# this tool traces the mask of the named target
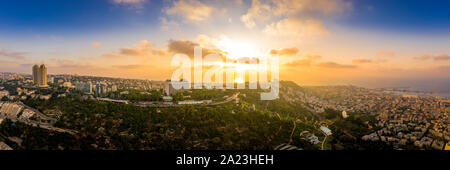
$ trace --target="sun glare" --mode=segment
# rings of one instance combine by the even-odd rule
[[[239,40],[232,40],[224,36],[223,35],[217,43],[217,46],[224,51],[228,53],[227,57],[237,58],[246,57],[258,57],[254,44],[247,41]]]
[[[241,77],[237,77],[234,81],[236,83],[240,84],[244,83],[244,81]]]

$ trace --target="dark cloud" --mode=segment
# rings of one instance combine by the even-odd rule
[[[195,43],[191,41],[185,40],[170,40],[168,46],[168,48],[169,52],[176,53],[181,53],[186,54],[191,56],[192,55],[194,51],[194,47],[199,46],[201,46],[197,43]]]
[[[338,64],[340,63],[330,62],[321,62],[323,63],[318,63],[317,65],[318,67],[329,68],[338,68],[349,69],[356,68],[358,67],[354,65]]]
[[[180,53],[185,54],[191,57],[194,55],[194,47],[200,46],[200,44],[198,43],[186,40],[170,40],[168,46],[168,51],[172,53]],[[202,48],[202,55],[205,56],[212,53],[217,54],[223,57],[226,52],[223,51],[219,49],[214,49]]]

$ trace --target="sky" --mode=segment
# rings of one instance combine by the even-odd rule
[[[138,0],[16,0],[0,2],[0,72],[13,72],[30,73],[33,64],[47,64],[49,74],[71,74],[164,80],[169,78],[176,68],[169,65],[173,55],[177,53],[191,54],[194,46],[200,46],[207,52],[217,52],[224,55],[252,57],[266,55],[272,55],[280,57],[280,79],[293,81],[301,85],[343,85],[350,84],[368,87],[410,87],[441,92],[450,92],[450,1],[445,0],[311,0]]]

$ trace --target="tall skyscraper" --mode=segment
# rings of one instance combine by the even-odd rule
[[[40,81],[39,86],[48,86],[47,81],[47,69],[45,65],[43,63],[40,67],[40,71],[39,74],[41,78]]]
[[[32,71],[33,83],[36,85],[40,84],[39,83],[39,76],[38,78],[39,74],[39,69],[40,69],[38,65],[34,65],[32,69]]]
[[[41,87],[45,87],[48,86],[47,81],[47,69],[45,65],[43,63],[41,66],[35,65],[33,66],[32,71],[33,80],[34,84]]]

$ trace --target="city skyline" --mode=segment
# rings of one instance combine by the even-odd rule
[[[30,1],[2,2],[0,15],[2,31],[0,29],[0,72],[12,72],[31,73],[30,67],[35,64],[46,63],[49,68],[49,74],[71,74],[161,80],[168,79],[176,67],[170,67],[171,57],[176,53],[190,53],[194,45],[231,56],[245,56],[276,55],[280,57],[280,80],[291,80],[303,85],[353,84],[368,87],[408,86],[430,91],[449,92],[450,75],[449,64],[450,29],[449,14],[444,12],[450,4],[446,1],[435,1],[431,3],[415,0],[405,6],[403,1],[361,1],[345,0],[331,1],[327,0],[319,1],[302,0],[298,1],[285,0],[281,1],[256,0],[252,1],[211,1],[189,0],[161,1],[139,0],[105,0],[103,1],[69,1],[64,3],[56,1],[45,1],[41,3]]]

